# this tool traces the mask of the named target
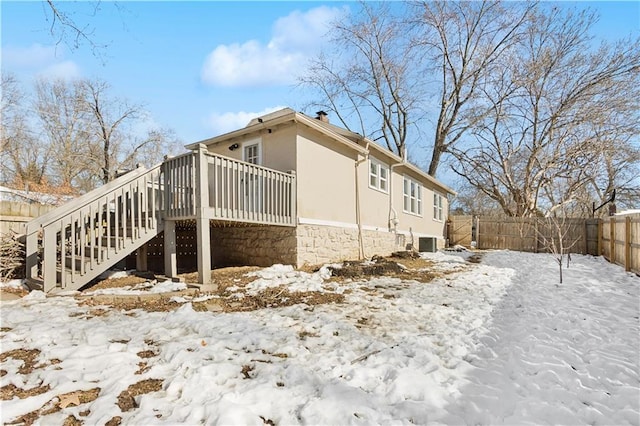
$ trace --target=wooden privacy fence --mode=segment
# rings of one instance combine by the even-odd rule
[[[640,215],[619,216],[608,219],[562,219],[552,220],[541,218],[508,218],[461,216],[451,216],[447,224],[447,237],[450,245],[461,245],[470,247],[474,241],[477,249],[505,249],[528,252],[547,252],[552,240],[558,242],[557,224],[562,230],[564,247],[571,253],[602,255],[611,262],[624,266],[626,270],[640,274]]]
[[[610,262],[624,266],[627,271],[632,271],[640,275],[640,214],[636,215],[616,216],[602,221],[601,225],[600,253]]]

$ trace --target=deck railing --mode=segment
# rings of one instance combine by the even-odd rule
[[[26,274],[28,279],[37,282],[41,278],[43,290],[47,292],[56,287],[76,290],[157,233],[160,227],[162,204],[160,186],[160,164],[150,169],[141,167],[46,214],[28,223],[26,234]]]
[[[193,151],[179,156],[167,159],[162,165],[162,173],[165,185],[165,192],[164,196],[166,201],[165,210],[165,216],[169,218],[192,218],[195,214],[195,166],[196,156]]]
[[[163,172],[167,205],[164,216],[170,219],[186,219],[195,217],[198,204],[197,196],[209,201],[207,205],[202,205],[204,217],[214,220],[291,226],[295,225],[296,215],[296,179],[295,172],[282,172],[215,154],[206,152],[201,156],[194,152],[166,160],[163,166]],[[202,167],[204,184],[200,187],[208,189],[207,198],[197,193],[197,180],[199,176],[197,164],[202,158],[207,163]]]
[[[282,225],[295,225],[295,172],[286,173],[217,155],[211,154],[206,154],[208,165],[207,169],[209,196],[209,204],[212,209],[212,215],[214,219]]]

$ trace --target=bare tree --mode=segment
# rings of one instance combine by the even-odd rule
[[[69,82],[62,80],[52,81],[41,79],[35,83],[36,98],[34,106],[50,151],[51,174],[54,178],[52,183],[68,188],[77,187],[82,174],[86,174],[89,164],[89,153],[90,137],[88,121],[88,112],[83,103],[83,86],[79,81]]]
[[[141,117],[142,111],[140,106],[131,104],[126,100],[112,97],[108,94],[110,87],[107,82],[100,80],[84,80],[82,84],[84,91],[84,97],[83,102],[87,112],[91,115],[91,125],[93,141],[91,149],[91,155],[95,168],[95,172],[99,173],[102,183],[107,183],[113,179],[119,164],[119,158],[129,131],[129,126]]]
[[[81,2],[71,2],[60,0],[46,0],[42,3],[45,19],[49,26],[49,32],[55,40],[56,45],[63,43],[71,50],[75,50],[84,45],[88,46],[97,58],[102,59],[107,45],[98,41],[95,32],[95,18],[102,10],[105,4],[115,8],[118,13],[122,11],[119,3],[115,1],[111,2],[104,2],[100,0]],[[74,6],[69,7],[70,3]]]
[[[570,257],[571,249],[578,243],[579,239],[572,238],[573,234],[570,220],[568,220],[563,211],[560,216],[554,215],[548,217],[540,220],[537,237],[541,242],[542,248],[553,256],[559,267],[559,283],[563,284],[563,264],[565,259],[567,260],[566,267],[568,268],[570,264]]]
[[[144,126],[149,114],[139,105],[133,104],[125,99],[112,96],[108,93],[111,89],[107,82],[99,80],[83,80],[82,85],[84,89],[84,103],[91,118],[89,123],[92,133],[92,142],[90,148],[90,157],[93,162],[94,176],[100,176],[102,183],[106,183],[114,179],[118,170],[124,168],[133,168],[137,162],[146,162],[152,164],[161,160],[162,156],[173,152],[179,143],[171,130],[161,128]]]
[[[549,215],[554,211],[576,201],[577,197],[597,174],[596,170],[603,153],[603,141],[612,139],[616,132],[616,122],[610,118],[621,114],[627,117],[635,115],[634,123],[638,123],[637,111],[640,82],[640,41],[627,40],[613,45],[603,45],[594,52],[588,32],[596,16],[586,12],[575,14],[553,9],[549,14],[538,13],[527,25],[528,33],[525,39],[501,58],[501,73],[482,87],[482,92],[490,107],[490,113],[472,129],[477,142],[461,145],[452,150],[457,160],[454,170],[472,186],[498,202],[506,214],[513,216]]]
[[[48,153],[48,147],[37,143],[30,125],[29,116],[29,111],[26,105],[26,98],[20,87],[18,80],[14,75],[2,73],[2,100],[0,114],[1,118],[0,139],[0,159],[2,163],[2,173],[0,180],[4,183],[20,187],[42,183],[47,169]]]
[[[405,33],[407,29],[398,16],[393,15],[388,4],[384,3],[375,4],[362,2],[360,14],[352,16],[345,22],[335,22],[332,32],[332,52],[323,54],[313,61],[306,75],[301,78],[301,83],[318,91],[323,99],[314,106],[334,112],[344,127],[376,140],[382,140],[387,148],[404,158],[409,129],[416,119],[420,89],[415,72],[415,68],[411,62],[410,43]],[[358,124],[356,129],[349,126],[353,116]]]
[[[521,39],[525,25],[535,8],[532,4],[505,3],[493,1],[465,2],[449,1],[429,1],[420,3],[415,6],[415,19],[413,23],[419,28],[420,34],[415,41],[415,45],[421,48],[426,65],[425,76],[431,75],[437,76],[434,91],[437,95],[436,119],[431,159],[429,164],[428,173],[435,177],[443,154],[449,151],[487,112],[487,106],[479,100],[479,87],[501,66],[498,61],[511,47]]]
[[[350,17],[346,23],[336,23],[332,33],[335,50],[324,54],[314,61],[302,82],[317,90],[323,100],[315,104],[335,112],[342,124],[349,128],[349,120],[355,115],[360,128],[359,132],[373,139],[382,139],[388,148],[402,155],[408,143],[418,141],[425,132],[421,123],[424,116],[433,117],[435,128],[428,173],[435,176],[442,157],[482,115],[482,105],[477,102],[476,89],[491,72],[497,59],[521,34],[521,27],[533,9],[532,5],[510,4],[508,8],[499,2],[418,2],[411,7],[395,6],[406,16],[394,15],[387,3],[373,5],[362,2],[360,14]],[[436,94],[438,107],[434,110],[429,102],[429,93]]]

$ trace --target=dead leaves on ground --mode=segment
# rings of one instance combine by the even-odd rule
[[[18,374],[29,374],[35,369],[37,364],[36,361],[41,351],[37,349],[16,349],[0,354],[0,362],[4,362],[10,358],[23,361],[23,365],[18,369]]]
[[[162,386],[163,380],[159,379],[147,379],[131,385],[125,390],[120,393],[117,404],[123,413],[124,412],[132,410],[138,407],[134,397],[145,394],[161,390]]]
[[[77,406],[91,402],[98,398],[101,388],[94,388],[89,390],[80,390],[59,395],[51,399],[40,408],[38,409],[23,415],[11,422],[6,423],[7,425],[22,424],[29,426],[41,417],[58,412],[65,408],[72,405]],[[77,424],[79,423],[73,423],[75,418],[76,417],[70,416],[65,420],[65,424]]]

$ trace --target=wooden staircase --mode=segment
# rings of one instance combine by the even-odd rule
[[[210,153],[201,143],[197,150],[167,159],[162,163],[149,169],[140,167],[28,223],[26,235],[26,272],[28,284],[47,293],[77,290],[86,285],[154,237],[166,228],[169,243],[165,243],[165,274],[174,274],[176,269],[175,236],[175,222],[189,220],[196,222],[198,240],[198,269],[200,283],[205,284],[210,278],[210,246],[209,231],[210,221],[281,226],[296,226],[296,172],[283,172]]]
[[[164,185],[162,164],[149,169],[140,167],[99,188],[92,191],[28,223],[26,235],[26,248],[27,280],[30,287],[40,289],[47,293],[59,291],[78,290],[154,237],[163,230]]]

